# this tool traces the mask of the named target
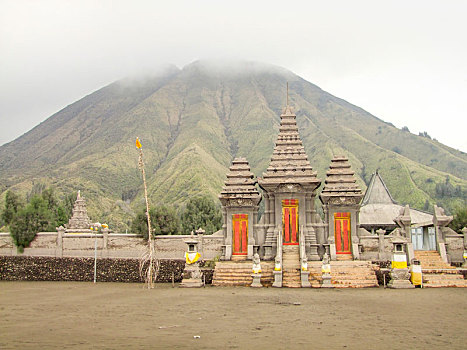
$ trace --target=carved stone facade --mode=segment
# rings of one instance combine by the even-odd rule
[[[325,185],[320,195],[320,199],[323,204],[323,210],[325,214],[325,222],[327,226],[327,245],[332,260],[343,258],[359,259],[359,238],[358,234],[359,224],[359,212],[360,204],[363,194],[355,179],[351,166],[347,158],[343,156],[335,156],[331,161],[330,169],[328,170]]]
[[[258,206],[261,200],[261,196],[255,185],[256,181],[253,174],[250,170],[248,162],[244,157],[234,159],[227,175],[227,179],[220,195],[219,199],[222,205],[223,223],[222,228],[225,242],[222,259],[229,260],[233,258],[237,260],[252,259],[254,252],[254,248],[258,239],[255,229],[258,219]]]
[[[317,214],[314,206],[317,189],[321,183],[309,162],[299,134],[296,117],[290,106],[286,106],[280,117],[280,126],[279,131],[269,166],[258,181],[259,186],[263,189],[265,202],[264,227],[266,234],[264,245],[264,259],[273,259],[275,255],[277,236],[283,229],[283,211],[284,201],[292,200],[296,202],[298,235],[305,235],[306,254],[310,260],[319,260],[317,231],[323,229],[321,220]]]

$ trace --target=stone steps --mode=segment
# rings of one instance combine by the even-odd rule
[[[282,260],[282,266],[283,270],[282,277],[282,286],[288,288],[301,288],[301,281],[300,272],[301,266],[300,262],[299,245],[283,245]]]
[[[224,262],[217,262],[214,272],[212,286],[250,286],[252,282],[252,261],[238,261],[234,262],[230,261]],[[271,286],[273,281],[273,262],[261,262],[262,275],[261,282],[263,286]]]
[[[357,288],[378,287],[378,283],[375,272],[375,267],[370,262],[358,261],[352,261],[331,261],[331,282],[334,288]],[[321,262],[309,262],[308,265],[310,272],[310,282],[313,287],[319,287],[322,281]]]
[[[352,254],[336,254],[336,257],[337,261],[352,261],[353,259]]]
[[[456,268],[444,262],[437,251],[415,251],[414,254],[416,259],[420,261],[422,272],[423,287],[428,288],[453,287],[467,287],[467,282]]]

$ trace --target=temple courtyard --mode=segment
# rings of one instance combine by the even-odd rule
[[[441,348],[464,349],[467,342],[465,327],[465,316],[467,309],[467,288],[442,288],[406,290],[393,290],[381,288],[353,289],[328,289],[282,288],[212,287],[184,289],[168,284],[158,284],[154,290],[144,289],[142,284],[67,282],[0,282],[0,349],[239,349],[437,349]]]

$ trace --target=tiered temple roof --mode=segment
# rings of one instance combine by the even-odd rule
[[[258,179],[259,184],[262,188],[275,187],[280,184],[298,184],[313,187],[313,190],[318,187],[321,181],[317,177],[310,164],[301,140],[296,122],[296,116],[288,105],[284,110],[280,117],[280,126],[271,161],[267,169],[262,178]]]
[[[72,212],[72,216],[69,220],[69,222],[66,226],[66,232],[85,232],[90,231],[90,220],[87,214],[85,199],[80,195],[80,191],[78,191],[77,198],[74,205]]]
[[[328,170],[324,188],[320,195],[321,201],[326,204],[329,202],[335,202],[334,198],[343,204],[357,204],[361,201],[363,194],[354,176],[355,172],[351,170],[351,166],[348,160],[345,156],[335,156],[331,161],[330,169]]]
[[[220,201],[224,206],[229,205],[243,205],[250,206],[257,205],[260,201],[261,197],[255,185],[257,181],[254,179],[254,175],[250,170],[249,162],[244,158],[237,158],[234,159],[227,175],[227,179],[219,197]]]

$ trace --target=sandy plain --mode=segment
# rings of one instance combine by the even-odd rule
[[[67,282],[0,282],[0,349],[465,349],[467,342],[465,317],[467,309],[467,289],[448,288],[444,289],[391,290],[382,288],[333,290],[310,289],[234,288],[207,287],[198,289],[172,288],[171,284],[160,284],[153,290],[144,289],[142,284]]]

